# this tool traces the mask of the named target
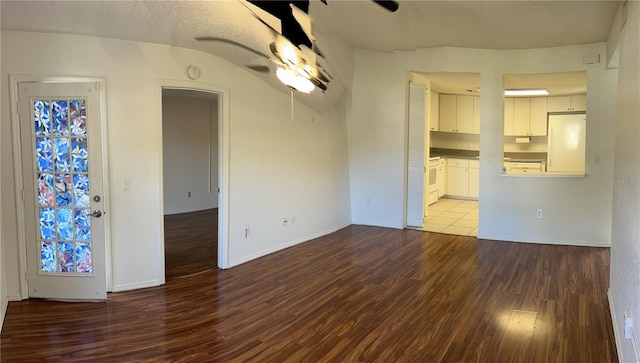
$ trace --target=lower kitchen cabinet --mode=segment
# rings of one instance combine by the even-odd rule
[[[451,196],[466,197],[468,196],[469,188],[469,160],[449,158],[447,162],[448,163],[447,170],[447,195]]]
[[[469,160],[469,197],[475,198],[479,197],[479,160]]]
[[[447,169],[446,184],[447,186],[446,195],[453,197],[470,198],[479,198],[479,161],[475,160],[448,158],[447,161]]]
[[[439,198],[447,194],[447,159],[441,158],[439,161],[437,172],[438,192],[438,196]]]

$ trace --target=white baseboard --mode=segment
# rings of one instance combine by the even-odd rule
[[[609,289],[607,293],[608,300],[611,318],[612,323],[613,327],[614,337],[618,358],[622,363],[622,351],[621,342],[618,331],[619,333],[617,318],[615,311],[614,304],[612,300],[611,290]],[[621,338],[624,339],[624,337]]]
[[[250,261],[293,246],[327,235],[349,226],[351,223],[340,226],[301,238],[278,245],[273,247],[253,254],[229,261],[229,268],[245,263]]]
[[[114,284],[113,287],[112,292],[118,292],[138,289],[152,287],[159,286],[163,284],[163,282],[157,279],[152,280],[126,284]]]
[[[8,294],[7,297],[8,301],[21,301],[23,300],[22,296],[18,293],[16,294]]]

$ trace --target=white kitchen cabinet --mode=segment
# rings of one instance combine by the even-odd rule
[[[529,135],[534,136],[543,136],[547,135],[547,104],[548,102],[547,97],[535,97],[531,99],[531,109],[529,131]]]
[[[504,136],[514,136],[514,98],[504,98]]]
[[[582,111],[586,111],[586,95],[573,95],[569,96],[562,96],[548,97],[548,112],[563,112]]]
[[[457,102],[456,95],[446,94],[440,94],[439,101],[439,130],[445,132],[456,132],[457,128]]]
[[[513,123],[514,125],[513,130],[513,134],[517,136],[529,135],[529,130],[531,107],[531,98],[514,98]]]
[[[480,134],[480,97],[474,96],[473,97],[473,133],[476,134]]]
[[[474,96],[441,94],[439,96],[440,101],[439,104],[440,111],[439,118],[439,131],[446,132],[474,134]],[[478,103],[478,113],[479,111],[479,100]],[[478,133],[479,131],[479,122],[478,124]]]
[[[439,161],[437,172],[438,192],[438,196],[439,198],[447,194],[447,159],[442,157]]]
[[[474,198],[479,198],[479,160],[469,160],[469,177],[468,196]]]
[[[429,108],[428,112],[429,118],[429,127],[430,131],[439,131],[439,97],[439,93],[434,91],[430,91],[429,96],[428,108]]]
[[[542,97],[528,98],[523,97],[519,98],[505,98],[504,125],[504,136],[544,136],[547,132],[547,97]]]
[[[463,159],[448,158],[447,163],[447,195],[461,197],[468,197],[469,193],[469,160]]]
[[[473,134],[473,124],[474,114],[473,107],[474,103],[473,100],[473,96],[461,96],[456,96],[457,100],[457,105],[456,109],[457,113],[457,132],[462,133]]]

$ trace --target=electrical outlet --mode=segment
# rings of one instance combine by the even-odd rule
[[[296,220],[296,217],[294,216],[290,216],[289,220],[290,224],[295,224]]]
[[[541,209],[537,209],[536,214],[536,218],[538,219],[542,219],[543,217],[543,210]]]
[[[188,195],[189,199],[190,198],[192,194],[189,190]]]
[[[284,226],[288,225],[289,221],[287,217],[283,217],[282,220],[282,226]]]
[[[631,339],[632,337],[632,333],[633,321],[632,316],[630,311],[625,311],[624,314],[624,319],[625,323],[624,327],[625,337],[627,339]]]
[[[123,181],[122,179],[122,190],[125,191],[129,191],[130,189],[130,183],[128,179],[124,179]]]

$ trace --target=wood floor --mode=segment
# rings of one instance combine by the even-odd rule
[[[2,362],[336,362],[617,362],[606,293],[608,285],[609,249],[512,243],[410,230],[399,230],[362,226],[351,226],[332,234],[227,270],[218,270],[168,279],[165,286],[109,295],[106,303],[59,303],[34,300],[10,303],[1,336],[1,358]]]
[[[165,232],[165,275],[166,279],[188,276],[197,273],[217,269],[218,208],[194,212],[169,215],[164,216]]]

